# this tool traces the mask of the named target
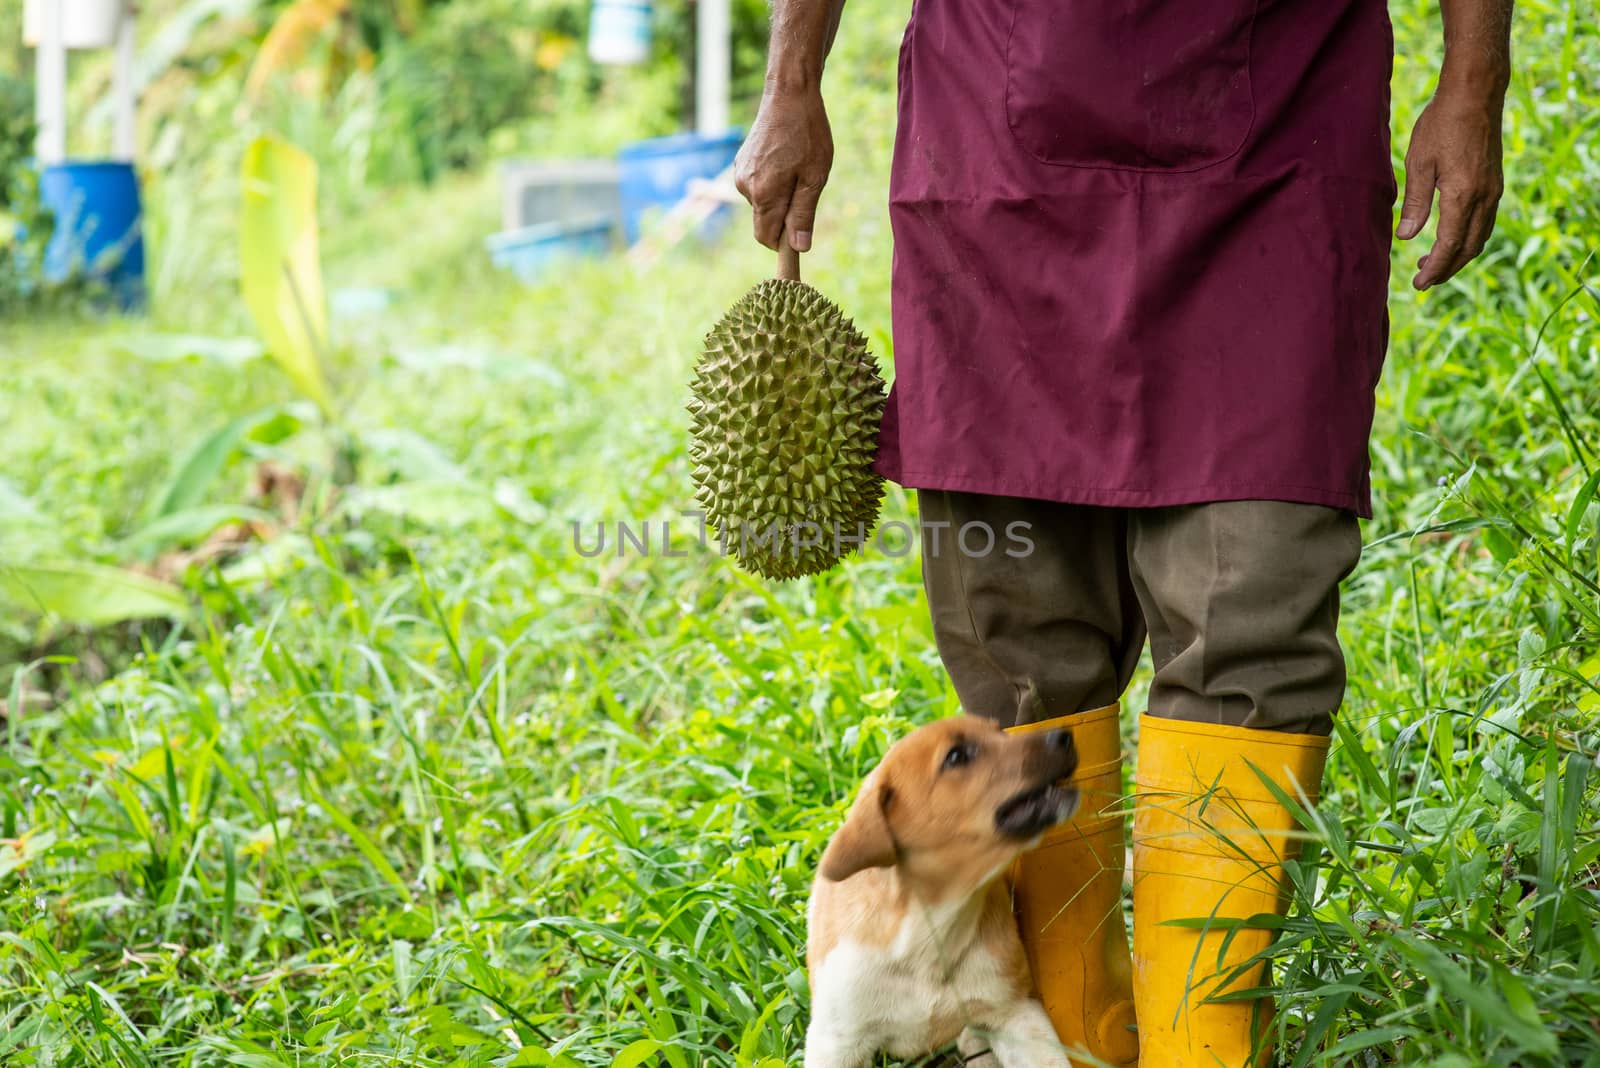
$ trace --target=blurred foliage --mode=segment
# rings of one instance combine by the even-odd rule
[[[627,68],[597,66],[586,55],[590,0],[143,0],[140,31],[140,138],[152,290],[187,301],[211,286],[220,300],[237,282],[219,271],[218,250],[232,246],[231,189],[247,146],[260,134],[278,135],[308,150],[319,162],[324,223],[358,212],[376,187],[403,187],[507,157],[606,156],[631,140],[677,132],[693,123],[694,0],[656,0],[654,48],[649,63]],[[19,80],[0,86],[0,181],[9,181],[7,217],[28,221],[29,247],[0,261],[0,298],[15,303],[31,281],[48,228],[29,168],[4,164],[5,144],[27,146],[32,138],[9,124],[31,122],[25,78],[31,78],[31,54],[20,47],[20,4],[0,3],[0,72],[15,71]],[[73,154],[93,155],[110,145],[110,55],[93,52],[73,55]],[[750,115],[761,88],[767,17],[765,0],[733,0],[733,115]],[[16,228],[0,221],[0,237]]]
[[[327,240],[337,246],[351,231],[348,221],[370,211],[376,190],[400,191],[505,158],[607,157],[629,141],[681,131],[690,119],[693,5],[686,0],[659,0],[652,60],[635,68],[594,65],[586,51],[588,0],[462,0],[426,7],[415,23],[377,11],[350,42],[339,28],[312,42],[296,64],[275,72],[253,104],[244,90],[262,43],[287,5],[256,0],[146,0],[142,37],[148,81],[140,114],[152,297],[186,318],[185,308],[230,308],[238,284],[232,270],[234,184],[245,149],[256,136],[274,134],[308,151],[319,165],[319,210]],[[761,88],[766,16],[763,0],[734,0],[734,123],[751,117]],[[331,62],[332,49],[374,48],[371,64]],[[77,78],[80,92],[97,84],[91,56]],[[859,12],[855,19],[893,23],[895,12]],[[251,329],[240,315],[233,328]]]
[[[590,0],[143,0],[140,26],[141,152],[148,201],[173,195],[180,215],[152,221],[153,281],[186,289],[187,272],[216,273],[209,251],[227,241],[210,206],[223,201],[247,145],[259,134],[274,133],[309,149],[322,165],[324,212],[334,218],[354,209],[373,186],[404,186],[508,156],[607,156],[629,140],[675,132],[693,121],[694,0],[655,0],[655,42],[650,62],[634,68],[602,68],[586,55]],[[74,153],[92,155],[109,144],[110,55],[84,52],[73,57]],[[749,114],[761,88],[767,20],[765,0],[733,0],[733,113]],[[0,71],[31,78],[31,54],[19,46],[20,4],[0,3]],[[5,124],[26,120],[32,109],[6,94],[26,91],[20,81],[13,90],[0,90],[0,143],[28,143]],[[31,178],[12,167],[15,201],[32,205]],[[0,268],[19,275],[15,258]],[[37,216],[29,234],[45,234]]]
[[[0,73],[0,315],[10,314],[38,293],[37,269],[52,230],[52,221],[40,198],[38,175],[32,164],[36,127],[33,116],[33,93],[29,82]]]
[[[33,112],[34,102],[31,84],[20,79],[0,74],[0,207],[12,207],[18,198],[12,184],[23,171],[30,169],[37,129]]]
[[[693,121],[694,0],[657,0],[653,57],[639,68],[602,68],[586,56],[590,0],[189,0],[183,5],[152,3],[143,37],[159,37],[175,26],[183,29],[180,47],[173,49],[171,35],[154,63],[144,120],[157,167],[181,165],[185,147],[226,137],[242,117],[258,132],[269,129],[301,141],[307,124],[334,131],[362,160],[358,184],[426,182],[506,153],[545,155],[563,151],[608,152],[627,139],[683,129]],[[733,94],[746,104],[760,94],[767,20],[764,0],[733,0]],[[607,127],[609,137],[586,146],[552,146],[538,135],[545,120],[585,109],[622,110],[628,121]]]
[[[0,75],[19,76],[27,71],[26,61],[32,54],[25,49],[21,39],[22,3],[0,3]]]
[[[493,131],[536,113],[561,91],[556,69],[581,59],[581,22],[574,4],[531,4],[515,0],[474,0],[442,6],[411,35],[390,42],[378,66],[380,120],[393,137],[387,147],[396,155],[409,150],[416,176],[427,182],[446,170],[467,168],[481,161]],[[592,94],[599,80],[584,71],[578,73],[579,88]]]

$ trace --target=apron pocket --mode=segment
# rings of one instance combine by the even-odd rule
[[[1007,47],[1006,113],[1014,137],[1033,157],[1050,164],[1136,170],[1193,170],[1226,160],[1240,149],[1254,120],[1249,58],[1257,0],[1011,0],[1012,20]]]

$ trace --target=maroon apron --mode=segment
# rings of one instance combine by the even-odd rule
[[[1389,154],[1388,87],[1394,45],[1384,0],[917,0],[901,51],[899,117],[891,190],[895,380],[884,419],[877,469],[902,485],[1142,508],[1241,498],[1321,503],[1370,515],[1367,443],[1387,336],[1385,304],[1394,177]]]

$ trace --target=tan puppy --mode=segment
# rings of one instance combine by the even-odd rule
[[[880,1049],[900,1058],[923,1056],[955,1040],[968,1057],[987,1049],[1002,1068],[1068,1068],[1069,1063],[1033,990],[1003,873],[1045,830],[1073,814],[1078,791],[1058,784],[1076,771],[1077,759],[1069,733],[1056,731],[1010,735],[983,718],[959,717],[923,726],[895,744],[865,781],[844,823],[825,850],[808,912],[808,964],[813,1012],[806,1039],[805,1068],[860,1068]]]

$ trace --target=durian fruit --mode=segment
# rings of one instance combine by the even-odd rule
[[[697,497],[722,552],[733,555],[745,569],[774,580],[824,572],[865,543],[877,523],[884,481],[872,468],[885,400],[885,385],[863,336],[830,300],[798,279],[798,256],[791,251],[782,259],[779,278],[760,283],[736,303],[708,335],[692,382],[690,455]]]

